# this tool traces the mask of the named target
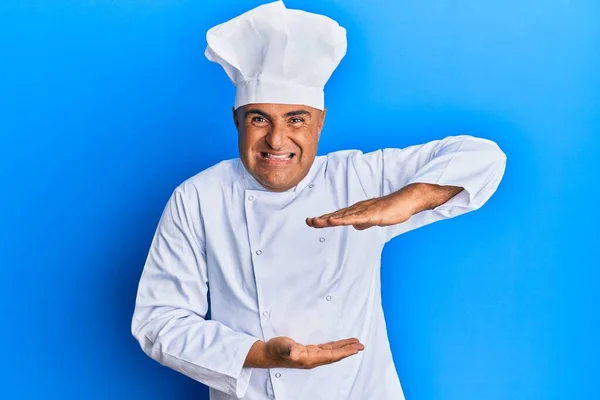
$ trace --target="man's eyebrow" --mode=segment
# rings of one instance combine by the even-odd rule
[[[247,116],[250,114],[257,114],[262,116],[266,118],[267,119],[272,119],[271,115],[259,109],[250,109],[245,112],[245,116]]]
[[[310,118],[312,115],[309,111],[305,110],[293,110],[295,111],[291,111],[284,114],[283,117],[288,117],[300,115],[308,115]]]

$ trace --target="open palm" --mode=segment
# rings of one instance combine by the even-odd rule
[[[334,363],[352,355],[356,354],[364,349],[364,345],[360,343],[358,339],[354,338],[346,339],[315,345],[304,345],[296,342],[288,337],[277,337],[270,340],[266,343],[267,354],[271,357],[282,363],[284,367],[295,368],[310,369],[322,365]]]

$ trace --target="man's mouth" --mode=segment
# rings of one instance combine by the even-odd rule
[[[283,162],[291,160],[295,155],[295,153],[287,153],[279,154],[267,152],[260,152],[260,155],[262,159],[267,160],[273,162]]]

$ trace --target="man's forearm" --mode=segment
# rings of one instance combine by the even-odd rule
[[[267,357],[266,348],[266,343],[263,341],[256,341],[250,349],[244,363],[244,367],[249,368],[271,368],[275,367],[274,362]]]
[[[442,186],[434,184],[422,183],[413,183],[403,188],[394,194],[403,200],[398,203],[401,204],[409,204],[413,215],[425,210],[433,209],[445,203],[463,190],[463,187],[451,186]]]
[[[399,224],[407,221],[413,215],[425,210],[433,209],[443,204],[462,191],[463,187],[451,186],[442,186],[434,184],[420,183],[413,183],[395,192],[382,197],[364,200],[343,209],[317,217],[307,218],[306,223],[310,226],[317,228],[351,225],[360,230],[375,226],[387,226]]]

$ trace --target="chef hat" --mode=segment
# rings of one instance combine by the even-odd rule
[[[276,1],[255,8],[231,20],[211,28],[207,33],[208,44],[205,54],[208,59],[221,65],[236,87],[235,108],[252,103],[302,104],[319,109],[324,109],[324,86],[346,53],[346,30],[333,20],[325,16],[286,8],[282,1]]]

